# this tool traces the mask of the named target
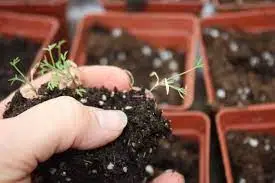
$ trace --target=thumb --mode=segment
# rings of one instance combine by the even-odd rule
[[[0,182],[4,182],[24,180],[35,168],[38,162],[45,161],[55,153],[61,152],[71,148],[86,149],[95,148],[104,145],[118,137],[122,132],[127,123],[127,116],[121,111],[117,111],[103,110],[91,107],[84,106],[73,98],[64,96],[44,102],[36,106],[13,118],[5,119],[0,121],[0,173]]]

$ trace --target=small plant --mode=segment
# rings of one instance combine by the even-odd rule
[[[183,87],[179,87],[175,85],[176,79],[177,78],[194,70],[198,68],[201,68],[203,65],[201,61],[201,59],[199,59],[194,67],[186,71],[176,75],[172,76],[168,78],[165,78],[160,80],[158,74],[156,72],[152,72],[150,75],[151,77],[155,77],[156,78],[156,82],[154,86],[150,89],[151,92],[157,88],[162,86],[166,88],[166,92],[168,96],[170,89],[170,88],[176,90],[182,99],[186,94],[186,85],[183,89]]]
[[[60,41],[59,43],[55,43],[51,45],[49,45],[48,48],[43,49],[48,52],[50,58],[50,62],[49,62],[47,57],[45,56],[40,65],[40,71],[43,76],[46,73],[51,72],[52,77],[50,81],[48,83],[47,87],[49,90],[53,90],[57,88],[61,89],[67,87],[74,88],[77,94],[82,97],[83,95],[86,91],[85,89],[80,87],[81,84],[78,75],[77,65],[72,61],[68,59],[67,60],[67,56],[68,52],[62,53],[61,50],[61,46],[66,42],[64,41]],[[58,56],[57,60],[54,59],[53,54],[53,50],[56,49],[58,53],[57,52]]]
[[[32,85],[31,80],[28,79],[17,66],[17,65],[20,61],[20,60],[18,57],[14,59],[13,60],[11,63],[10,61],[10,65],[15,69],[18,74],[15,74],[15,76],[7,81],[11,82],[11,86],[12,84],[13,86],[14,82],[18,81],[27,85],[32,89],[32,91],[36,93],[37,94],[36,88]]]
[[[32,68],[31,73],[30,80],[21,72],[17,65],[20,61],[20,58],[15,58],[10,64],[19,74],[15,74],[15,76],[9,80],[13,84],[16,80],[30,86],[26,88],[34,91],[37,98],[37,89],[33,86],[31,82],[34,74],[39,67],[40,69],[40,73],[43,75],[50,72],[52,77],[51,78],[47,85],[48,90],[53,90],[57,88],[60,89],[67,87],[75,89],[76,94],[82,97],[84,93],[86,93],[85,89],[80,87],[81,83],[78,74],[77,65],[72,61],[67,58],[68,52],[62,53],[61,48],[65,41],[60,41],[59,43],[55,43],[51,45],[44,49],[48,54],[50,58],[50,63],[48,60],[47,56],[45,55],[43,60]],[[54,58],[54,50],[58,51],[57,52],[58,56],[56,60]],[[29,93],[29,92],[30,91],[23,91]],[[31,95],[34,96],[34,94]]]

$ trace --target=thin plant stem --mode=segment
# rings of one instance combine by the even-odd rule
[[[177,91],[182,98],[183,98],[186,93],[186,89],[184,88],[173,85],[176,81],[176,77],[177,78],[190,72],[198,68],[202,68],[200,67],[204,66],[200,63],[200,59],[197,64],[192,68],[179,74],[172,76],[168,78],[163,78],[165,79],[160,80],[158,74],[155,72],[153,72],[149,75],[156,77],[156,82],[154,86],[150,89],[151,92],[156,89],[156,88],[160,86],[165,86],[166,88],[166,92],[168,96],[169,92],[169,88],[171,88]]]
[[[26,80],[26,78],[24,74],[19,70],[15,64],[12,64],[12,65],[17,72]]]
[[[53,65],[55,65],[55,62],[51,51],[49,51],[50,57],[52,64]]]
[[[32,84],[26,76],[25,78],[25,76],[20,70],[17,66],[16,64],[21,61],[19,60],[21,59],[17,58],[12,62],[11,63],[11,64],[13,67],[20,75],[23,79],[21,79],[17,77],[16,76],[16,80],[20,81],[20,82],[28,84],[32,89],[34,91],[36,92],[34,93],[37,93],[35,88]]]
[[[177,75],[171,76],[173,77],[168,78],[168,80],[173,79],[176,77],[184,75],[192,71],[198,69],[196,68],[200,68],[203,66],[201,65],[196,65],[196,66],[192,68]]]

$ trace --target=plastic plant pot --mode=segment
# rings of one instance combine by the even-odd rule
[[[4,0],[0,1],[0,10],[11,11],[23,13],[34,14],[38,14],[50,16],[57,18],[59,21],[61,26],[60,31],[57,36],[56,39],[67,39],[68,37],[67,26],[66,17],[66,13],[68,2],[68,0],[50,0],[46,1],[42,0]]]
[[[206,0],[193,0],[195,1],[190,0],[176,1],[169,2],[169,0],[166,2],[162,0],[148,0],[148,4],[145,7],[144,11],[147,12],[164,12],[171,13],[179,12],[190,13],[199,14],[202,8],[204,3],[208,1]],[[105,9],[115,11],[127,11],[127,2],[124,0],[101,0],[101,4],[103,5]]]
[[[32,64],[36,64],[36,63],[41,61],[43,57],[44,53],[43,48],[47,47],[54,39],[59,29],[59,23],[56,19],[46,16],[29,15],[25,14],[17,13],[10,12],[0,11],[0,22],[2,22],[0,28],[0,33],[5,36],[11,37],[16,36],[24,37],[25,38],[41,44],[41,47],[36,56]]]
[[[191,15],[178,15],[148,14],[144,13],[138,14],[116,13],[106,13],[104,14],[92,14],[85,17],[78,26],[76,34],[71,47],[70,58],[75,61],[79,65],[83,65],[87,62],[85,49],[86,47],[86,42],[89,28],[96,23],[100,23],[110,28],[121,27],[127,30],[131,34],[144,41],[157,47],[171,48],[180,51],[184,51],[186,54],[185,66],[184,70],[192,69],[194,66],[196,47],[196,42],[198,39],[199,32],[197,21],[197,19]],[[187,109],[192,105],[194,97],[194,93],[195,71],[192,71],[184,76],[184,82],[187,87],[188,94],[185,97],[182,105],[172,105],[164,106],[163,109],[168,110],[178,110]]]
[[[274,119],[275,105],[271,104],[269,105],[260,105],[250,106],[244,109],[230,108],[224,109],[219,112],[216,118],[217,128],[218,134],[221,150],[223,162],[225,169],[227,183],[233,183],[233,178],[228,151],[228,147],[225,134],[231,130],[237,131],[258,132],[266,132],[275,135],[275,123]]]
[[[230,13],[221,13],[215,16],[207,18],[201,20],[201,30],[207,27],[212,27],[212,26],[225,28],[235,28],[238,30],[242,30],[246,32],[261,32],[275,30],[275,23],[269,20],[275,19],[275,11],[257,11]],[[215,100],[216,102],[215,91],[214,86],[208,59],[206,49],[206,47],[203,42],[203,38],[201,33],[202,55],[204,65],[203,70],[204,68],[204,75],[207,94],[208,104],[219,109],[225,106],[217,106]]]
[[[213,0],[213,3],[217,10],[221,12],[232,11],[255,10],[271,10],[271,9],[275,10],[275,3],[273,2],[264,1],[260,1],[253,3],[241,3],[239,4],[235,2],[225,3],[221,3],[220,0]]]
[[[173,132],[174,134],[184,138],[185,139],[191,139],[197,141],[199,145],[199,183],[209,183],[210,179],[210,173],[209,175],[210,166],[209,162],[210,152],[210,121],[208,117],[203,113],[199,112],[166,112],[164,115],[171,121]]]

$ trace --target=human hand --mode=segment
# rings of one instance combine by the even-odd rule
[[[71,97],[60,97],[42,103],[32,108],[13,118],[1,119],[7,103],[11,98],[11,96],[0,103],[0,139],[0,183],[31,183],[30,173],[35,169],[39,162],[43,162],[50,158],[53,154],[65,151],[70,148],[76,148],[81,150],[94,148],[105,145],[118,137],[122,132],[127,123],[127,116],[121,111],[115,111],[103,110],[92,107],[88,107],[83,105]],[[102,85],[112,90],[115,86],[120,90],[130,89],[129,79],[126,73],[120,69],[115,67],[100,66],[80,67],[80,78],[85,87],[101,87]],[[183,183],[183,177],[176,173],[168,172],[160,176],[153,181],[155,183],[165,183],[163,182],[179,183]],[[38,86],[48,81],[50,76],[46,75],[33,82]]]

